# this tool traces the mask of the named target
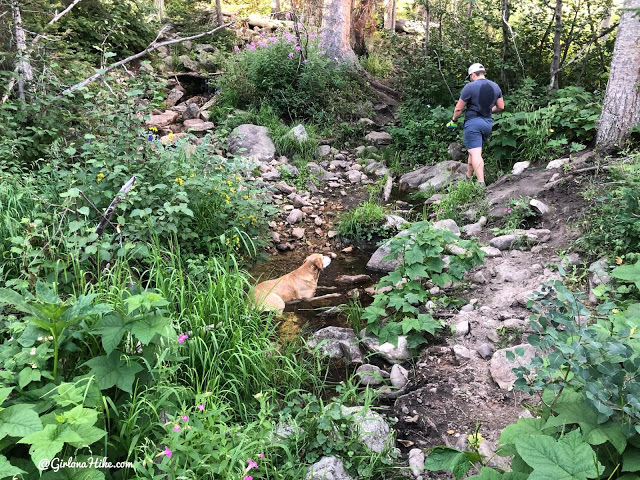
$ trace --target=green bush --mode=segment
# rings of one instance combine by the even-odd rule
[[[475,210],[478,218],[487,208],[485,197],[485,191],[476,182],[470,181],[461,181],[454,184],[450,184],[443,193],[441,200],[437,203],[427,207],[428,218],[436,220],[448,219],[452,219],[458,223],[463,219],[462,214],[470,208]],[[430,191],[420,191],[413,194],[413,198],[423,199],[431,197],[434,192]]]
[[[324,52],[322,39],[313,34],[298,41],[294,35],[288,32],[270,36],[263,35],[258,43],[252,43],[233,55],[226,66],[221,88],[223,102],[239,108],[243,108],[265,102],[272,106],[279,116],[292,120],[297,118],[321,121],[332,115],[351,119],[353,108],[352,102],[358,98],[358,92],[363,90],[362,85],[356,87],[357,80],[348,69],[334,65]]]
[[[370,241],[376,236],[384,236],[385,232],[382,226],[385,220],[385,215],[384,208],[372,199],[360,204],[354,209],[345,212],[341,215],[337,229],[340,236],[346,238],[359,242],[365,240]]]
[[[390,58],[385,56],[382,56],[376,53],[371,53],[368,55],[360,58],[360,64],[368,73],[376,77],[386,78],[393,72],[393,65]]]

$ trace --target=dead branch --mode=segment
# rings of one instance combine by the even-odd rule
[[[159,43],[152,42],[146,49],[136,54],[130,56],[120,61],[116,62],[105,68],[88,78],[70,87],[62,92],[62,94],[68,94],[80,88],[85,86],[102,77],[111,71],[136,59],[140,58],[153,51],[161,47],[199,38],[208,35],[210,35],[233,24],[235,22],[229,22],[229,23],[219,26],[212,30],[188,37],[174,39]]]
[[[102,218],[96,228],[94,232],[100,236],[106,227],[110,222],[110,219],[113,214],[117,205],[124,197],[130,190],[136,182],[136,176],[134,175],[123,185],[118,193],[114,198],[108,207],[102,215]]]

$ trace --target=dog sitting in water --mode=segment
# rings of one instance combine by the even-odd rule
[[[294,300],[311,298],[315,296],[319,274],[330,264],[331,260],[329,257],[318,254],[313,254],[308,256],[302,266],[295,270],[276,279],[270,280],[260,283],[253,288],[253,300],[256,305],[264,311],[274,311],[280,313],[284,312],[285,302]]]

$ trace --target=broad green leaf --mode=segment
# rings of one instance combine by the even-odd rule
[[[22,389],[27,385],[33,381],[39,381],[41,378],[41,374],[39,370],[31,368],[32,367],[28,366],[23,368],[18,375],[18,386]]]
[[[50,460],[58,454],[62,450],[64,443],[81,442],[81,437],[67,426],[58,424],[50,424],[45,426],[43,430],[24,437],[17,443],[31,444],[29,452],[34,463],[38,466],[41,460],[45,459]]]
[[[517,451],[524,461],[532,467],[534,471],[529,475],[529,480],[583,480],[589,478],[598,478],[603,469],[597,460],[595,453],[589,444],[583,441],[581,434],[578,430],[574,430],[557,441],[550,436],[540,435],[520,437],[515,442]]]
[[[6,399],[11,393],[14,387],[3,387],[5,388],[0,388],[0,406]]]
[[[96,410],[85,408],[79,405],[64,413],[65,420],[70,424],[74,424],[83,425],[87,424],[90,425],[94,425],[98,418],[98,413]]]
[[[108,356],[111,354],[115,348],[117,348],[127,330],[128,326],[120,315],[110,315],[103,318],[101,321],[100,327],[94,330],[94,332],[100,335],[103,347]]]
[[[72,405],[79,405],[83,403],[84,395],[84,389],[77,387],[73,384],[69,383],[62,383],[57,389],[56,393],[52,397],[55,402],[60,406],[65,407]]]
[[[622,472],[640,472],[640,449],[635,447],[630,447],[625,450],[623,455],[623,459]]]
[[[502,432],[498,443],[500,446],[497,453],[501,456],[508,456],[516,454],[515,442],[519,437],[524,436],[544,435],[545,420],[541,418],[521,418],[514,424],[508,425]]]
[[[166,317],[158,315],[153,316],[148,316],[135,322],[131,329],[131,333],[144,345],[148,345],[155,335],[158,334],[162,335],[165,331],[168,325],[170,320]]]
[[[12,465],[7,459],[7,458],[0,454],[0,480],[8,477],[12,477],[16,476],[20,474],[26,473],[25,471],[19,468]]]
[[[482,467],[479,475],[475,475],[468,477],[467,476],[468,480],[474,479],[475,480],[503,480],[503,475],[499,472],[491,468],[487,467]]]
[[[80,469],[73,469],[65,468],[58,471],[57,473],[52,470],[44,472],[40,480],[106,480],[103,472],[94,468]],[[79,461],[77,462],[85,461],[79,457],[74,457],[74,461]],[[89,463],[88,458],[86,462]]]
[[[40,431],[43,427],[38,415],[31,405],[25,404],[18,404],[6,408],[0,411],[0,439],[6,436],[17,437],[23,437],[34,433]]]
[[[101,390],[107,389],[115,386],[129,393],[132,393],[132,386],[135,379],[135,374],[143,370],[142,366],[133,361],[128,363],[119,357],[119,353],[117,351],[108,356],[99,356],[84,363],[91,368],[90,375],[95,375],[97,380],[98,385]]]
[[[78,441],[68,441],[69,444],[77,448],[82,448],[90,445],[98,441],[106,435],[106,431],[94,426],[85,424],[75,424],[68,427],[77,434],[79,439]]]
[[[467,456],[467,452],[463,452],[449,447],[435,447],[429,454],[425,460],[424,467],[426,470],[433,471],[445,470],[449,471],[455,476],[456,480],[460,479],[467,474],[473,463]]]
[[[635,283],[636,287],[640,290],[640,260],[633,265],[622,265],[617,267],[611,271],[610,275],[617,279],[622,280],[629,283]]]

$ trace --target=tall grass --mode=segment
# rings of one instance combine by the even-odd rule
[[[337,228],[340,236],[346,238],[356,241],[370,240],[376,235],[382,235],[384,232],[382,228],[385,218],[384,208],[371,198],[363,202],[354,209],[348,211],[341,215],[339,224]]]

